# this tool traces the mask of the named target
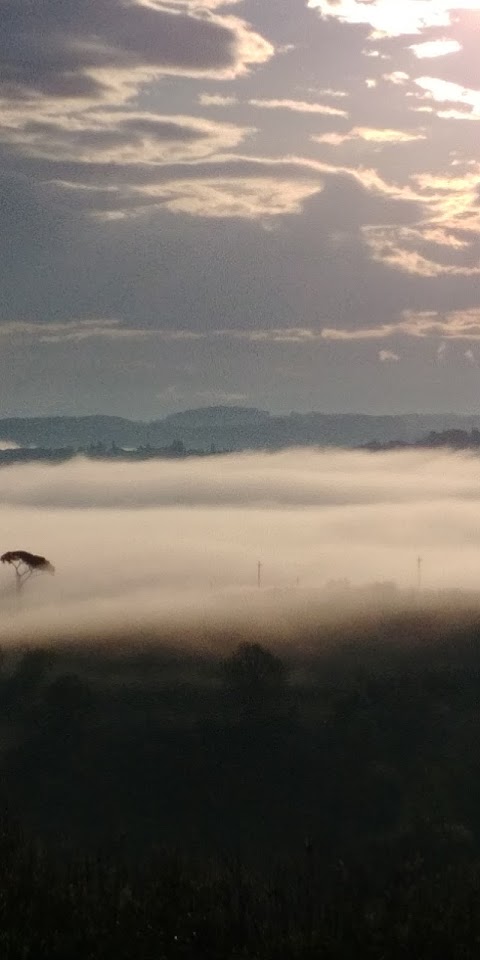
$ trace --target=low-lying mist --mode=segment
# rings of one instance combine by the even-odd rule
[[[94,630],[106,636],[117,629],[133,637],[153,628],[198,628],[199,635],[207,625],[262,624],[286,637],[292,625],[314,608],[343,616],[355,606],[412,601],[417,581],[417,556],[422,556],[423,590],[463,589],[476,591],[480,572],[480,462],[475,456],[444,452],[406,451],[378,454],[349,451],[315,451],[301,449],[272,454],[261,453],[136,463],[94,462],[82,458],[57,466],[24,465],[5,468],[0,472],[0,551],[23,549],[46,556],[56,567],[56,577],[34,576],[16,596],[13,570],[4,564],[0,570],[1,638],[68,638]],[[398,592],[377,585],[394,580]],[[350,580],[350,591],[330,583]],[[257,588],[258,561],[261,566],[261,590]]]

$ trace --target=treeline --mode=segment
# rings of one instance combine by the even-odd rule
[[[215,960],[358,957],[476,957],[480,932],[480,808],[477,800],[480,787],[480,625],[476,614],[462,618],[437,617],[416,612],[345,628],[343,635],[310,634],[278,654],[265,643],[238,636],[225,638],[229,655],[184,650],[146,639],[139,650],[135,644],[6,651],[0,675],[0,705],[2,800],[6,814],[0,831],[0,936],[3,957],[137,958],[203,957]]]
[[[83,456],[90,460],[113,461],[117,460],[139,462],[155,459],[181,459],[189,457],[201,457],[214,455],[228,451],[218,451],[213,444],[209,450],[191,448],[187,449],[180,439],[164,447],[142,446],[132,449],[125,449],[114,443],[109,445],[102,443],[93,444],[86,447],[36,448],[17,448],[0,450],[0,467],[18,464],[41,462],[58,464],[67,462],[78,456]]]
[[[448,429],[443,431],[432,431],[426,436],[415,441],[410,442],[395,440],[384,442],[373,441],[363,445],[362,449],[377,452],[388,450],[416,448],[448,448],[458,450],[478,450],[480,446],[480,430],[476,429],[469,431],[458,429]]]
[[[79,447],[68,446],[56,448],[44,447],[22,447],[0,450],[0,467],[23,463],[43,462],[48,463],[66,463],[79,455],[97,461],[121,461],[140,462],[157,459],[184,459],[190,457],[202,457],[222,455],[232,451],[226,448],[219,448],[213,443],[206,449],[195,446],[187,446],[179,439],[165,446],[157,447],[148,444],[128,449],[118,445],[114,442],[108,444],[101,442]],[[409,449],[425,449],[444,448],[458,450],[480,450],[480,430],[474,429],[470,431],[452,429],[439,432],[432,431],[427,436],[415,441],[390,440],[385,442],[373,441],[361,445],[358,449],[375,452]]]

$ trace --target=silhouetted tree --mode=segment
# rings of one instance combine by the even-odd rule
[[[53,656],[51,650],[40,648],[34,648],[25,650],[8,682],[6,698],[10,706],[20,707],[32,704],[52,665]]]
[[[33,554],[23,550],[17,550],[4,553],[0,558],[1,562],[10,564],[15,569],[16,584],[17,590],[20,590],[28,579],[34,574],[39,573],[48,573],[52,575],[55,573],[55,568],[45,557]]]
[[[231,656],[224,661],[223,668],[225,682],[228,692],[235,697],[245,711],[249,713],[256,713],[266,707],[270,707],[274,703],[282,700],[287,688],[285,667],[281,659],[258,643],[250,642],[242,642]]]
[[[169,448],[170,453],[174,456],[178,456],[180,457],[185,455],[186,449],[185,445],[181,439],[175,439],[171,444]]]

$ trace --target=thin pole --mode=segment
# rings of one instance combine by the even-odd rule
[[[417,559],[417,587],[419,591],[421,590],[422,586],[422,569],[423,561],[422,557],[419,556]]]
[[[261,587],[262,571],[262,567],[263,565],[261,561],[258,561],[257,568],[257,585],[259,589]]]

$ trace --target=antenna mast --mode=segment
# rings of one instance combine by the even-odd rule
[[[423,562],[423,558],[419,556],[417,559],[417,589],[420,591],[422,588],[422,574]]]

